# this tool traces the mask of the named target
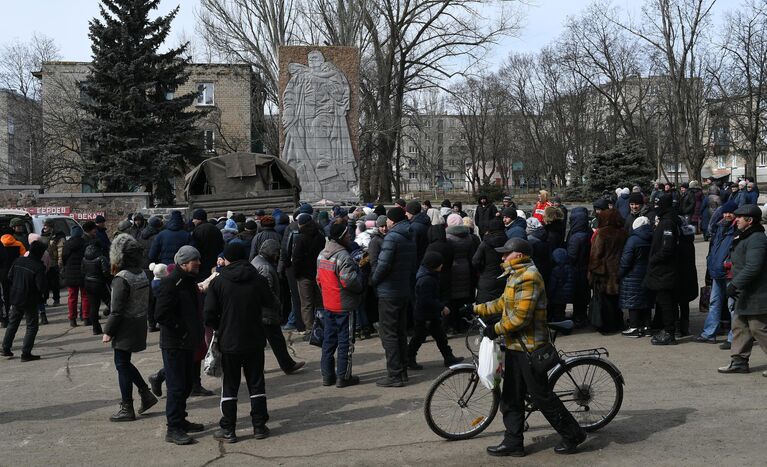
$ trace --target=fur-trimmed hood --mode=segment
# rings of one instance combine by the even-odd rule
[[[134,238],[127,234],[119,234],[112,242],[109,255],[112,266],[118,270],[134,268],[140,268],[142,263],[142,248]]]

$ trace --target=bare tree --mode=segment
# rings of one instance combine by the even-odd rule
[[[644,24],[637,26],[620,22],[607,12],[603,13],[610,21],[639,38],[650,48],[648,54],[664,72],[668,82],[667,91],[668,117],[675,156],[685,163],[690,178],[699,178],[702,167],[708,155],[705,135],[707,113],[705,107],[705,100],[710,90],[710,83],[704,79],[703,72],[707,66],[704,29],[710,22],[710,12],[717,0],[648,0],[643,10]]]
[[[732,136],[729,140],[735,151],[746,159],[746,176],[755,180],[758,155],[767,148],[765,137],[765,124],[767,124],[767,7],[763,1],[749,0],[739,9],[729,14],[725,22],[725,35],[720,46],[723,53],[721,66],[711,71],[720,100],[715,104],[721,111]]]

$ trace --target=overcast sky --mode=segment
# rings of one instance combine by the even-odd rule
[[[36,31],[54,39],[60,49],[64,60],[79,61],[89,61],[91,52],[88,36],[88,21],[98,14],[98,0],[2,0],[2,26],[0,30],[0,46],[16,38],[26,40]],[[533,52],[555,39],[562,31],[562,25],[566,18],[577,13],[589,4],[591,0],[524,0],[530,5],[522,7],[526,14],[525,26],[519,37],[506,39],[492,52],[491,59],[495,66],[513,50]],[[183,30],[190,36],[194,33],[195,12],[200,0],[161,0],[160,9],[154,13],[165,14],[180,4],[180,11],[173,24],[171,35],[171,45],[175,45]],[[614,4],[637,13],[641,0],[614,0]],[[732,8],[738,4],[738,0],[719,0],[714,10],[718,17],[723,10]]]

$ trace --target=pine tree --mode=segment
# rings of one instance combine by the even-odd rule
[[[194,123],[202,114],[188,108],[198,96],[196,92],[174,96],[176,89],[188,80],[186,50],[188,43],[160,54],[159,49],[168,36],[172,21],[178,11],[178,7],[166,16],[149,19],[149,13],[157,8],[160,0],[101,0],[99,17],[89,22],[89,36],[92,42],[93,61],[89,76],[81,86],[86,98],[83,105],[89,114],[84,133],[88,146],[88,171],[104,190],[117,192],[145,189],[161,204],[171,204],[175,196],[171,178],[181,175],[188,166],[199,162],[202,156],[202,142]]]
[[[655,168],[647,161],[646,152],[639,141],[633,140],[621,140],[612,148],[601,153],[594,154],[589,158],[586,172],[587,184],[590,194],[594,197],[600,196],[604,190],[612,191],[617,187],[632,187],[629,185],[638,185],[645,188],[649,187],[651,181],[655,174]]]

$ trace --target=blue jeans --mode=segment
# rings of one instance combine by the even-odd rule
[[[710,301],[708,314],[704,323],[704,327],[701,333],[701,336],[707,338],[713,338],[719,329],[721,317],[722,301],[727,299],[725,294],[726,286],[726,279],[713,279],[710,294]]]
[[[350,312],[345,312],[335,313],[325,309],[323,322],[324,326],[324,336],[322,348],[321,368],[323,379],[331,379],[335,369],[335,373],[339,379],[345,379],[351,377],[351,359],[349,354],[350,344]],[[335,363],[335,356],[336,350],[338,354],[337,367]]]

